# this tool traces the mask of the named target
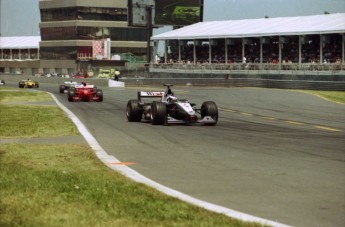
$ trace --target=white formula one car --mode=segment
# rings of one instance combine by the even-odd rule
[[[206,125],[215,125],[218,120],[218,109],[216,103],[212,101],[203,102],[200,108],[197,108],[196,105],[186,100],[178,100],[169,87],[174,86],[170,84],[164,84],[166,87],[166,91],[138,91],[138,99],[129,100],[127,104],[126,114],[129,122],[138,122],[142,120],[150,121],[156,125],[160,125],[172,123],[182,123],[186,124],[199,123]],[[151,98],[150,102],[144,102],[143,98]],[[152,101],[153,97],[157,99],[157,101]]]
[[[0,80],[0,86],[5,85],[5,81],[4,80]]]
[[[64,84],[59,86],[59,92],[62,93],[67,93],[67,92],[70,88],[74,88],[77,84],[78,86],[78,82],[72,81],[68,81],[64,82]]]

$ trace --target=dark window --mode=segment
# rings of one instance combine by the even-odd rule
[[[41,20],[42,22],[53,21],[76,20],[76,8],[57,8],[55,9],[41,9]]]
[[[68,47],[41,47],[40,49],[40,53],[41,59],[50,60],[56,59],[59,60],[73,60],[77,59],[77,53],[82,54],[86,56],[91,56],[92,51],[92,47],[82,47],[70,46]],[[146,48],[140,48],[120,47],[112,47],[111,49],[111,53],[114,54],[130,53],[137,56],[145,56],[146,54]]]
[[[61,59],[59,60],[66,59],[68,60],[77,59],[77,47],[41,47],[40,49],[40,53],[41,59]]]
[[[41,9],[41,21],[44,22],[53,21],[76,20],[85,20],[108,21],[127,21],[127,8],[107,8],[85,7],[74,7],[72,8],[63,8],[45,9]]]
[[[76,27],[55,27],[53,28],[41,28],[41,36],[42,40],[74,40],[78,39]]]
[[[114,41],[146,41],[146,28],[118,28],[96,27],[56,27],[54,28],[41,28],[41,34],[42,40],[85,40],[97,40],[102,39],[109,38]]]

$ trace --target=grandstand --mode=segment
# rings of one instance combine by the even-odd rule
[[[345,13],[295,17],[270,18],[237,20],[202,22],[153,36],[151,40],[155,42],[155,54],[160,41],[164,43],[165,52],[158,62],[151,62],[150,72],[172,72],[179,73],[183,72],[204,73],[208,70],[215,71],[223,71],[226,75],[229,71],[244,72],[252,71],[263,72],[272,71],[272,73],[291,71],[300,71],[312,73],[321,72],[345,75],[345,43]]]

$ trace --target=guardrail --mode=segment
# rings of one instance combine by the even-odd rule
[[[150,86],[155,85],[160,86],[165,83],[170,83],[181,86],[210,86],[233,87],[256,87],[269,88],[292,89],[324,90],[333,91],[345,91],[345,81],[322,81],[300,80],[265,79],[255,78],[154,78],[132,77],[127,78],[121,78],[120,81],[125,82],[125,86]],[[1,74],[0,78],[8,82],[16,83],[23,79],[29,78],[40,83],[56,84],[58,90],[58,85],[71,80],[66,78],[53,78],[41,77],[14,75],[5,75]],[[107,87],[108,83],[108,79],[73,79],[73,81],[85,81],[93,85]]]
[[[248,78],[232,78],[228,79],[216,78],[128,78],[123,80],[126,84],[126,86],[142,86],[157,85],[159,86],[165,83],[170,83],[175,85],[186,86],[208,86],[231,87],[254,87],[269,88],[292,89],[320,90],[337,91],[345,91],[345,81],[319,81],[297,80],[282,80],[270,79]]]

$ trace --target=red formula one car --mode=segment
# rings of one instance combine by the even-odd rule
[[[67,93],[68,101],[72,102],[77,101],[93,101],[102,102],[103,100],[103,93],[101,89],[97,89],[94,85],[88,85],[85,83],[80,84],[82,85],[75,85],[75,87],[69,89]]]

